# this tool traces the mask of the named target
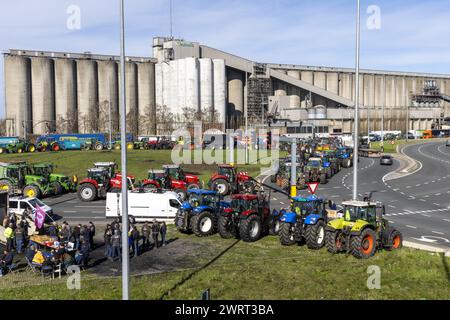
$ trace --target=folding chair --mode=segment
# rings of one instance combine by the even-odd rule
[[[30,271],[34,272],[32,273],[36,273],[39,271],[37,270],[38,266],[34,265],[28,258],[26,258],[27,264],[27,269],[25,270]]]
[[[18,267],[16,264],[13,263],[7,266],[8,270],[9,271],[7,272],[12,274],[16,272]]]
[[[61,276],[63,269],[62,263],[58,263],[60,264],[55,265],[53,270],[53,274],[52,275],[53,279],[55,279],[55,274],[58,274],[58,278],[61,278]]]

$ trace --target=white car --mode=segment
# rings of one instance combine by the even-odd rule
[[[15,197],[11,197],[9,200],[9,207],[8,211],[17,215],[22,216],[24,212],[27,208],[31,210],[33,214],[33,221],[34,219],[34,214],[36,206],[39,206],[42,210],[46,212],[47,216],[50,217],[53,215],[53,209],[44,203],[40,200],[36,198]]]
[[[179,199],[177,193],[168,191],[163,193],[154,191],[147,191],[141,192],[129,191],[128,196],[128,216],[133,217],[136,222],[150,222],[155,219],[159,222],[164,221],[170,223],[174,223],[175,217],[178,210],[182,204]],[[120,193],[107,193],[106,202],[106,218],[116,218],[121,216],[121,210],[122,202]]]

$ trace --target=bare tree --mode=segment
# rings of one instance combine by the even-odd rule
[[[6,136],[7,132],[6,120],[5,119],[1,119],[0,122],[0,136]]]
[[[167,106],[157,106],[157,111],[156,116],[158,129],[158,133],[161,134],[170,134],[173,132],[174,128],[175,118],[173,114],[168,110]]]

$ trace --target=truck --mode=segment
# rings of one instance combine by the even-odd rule
[[[146,191],[142,190],[128,191],[128,215],[133,218],[135,222],[151,222],[156,219],[159,222],[164,222],[173,224],[177,213],[182,204],[179,200],[177,193],[171,192]],[[120,193],[107,193],[106,200],[106,219],[113,219],[121,216],[122,198]]]
[[[104,134],[98,133],[92,134],[51,134],[39,136],[36,140],[37,146],[45,144],[52,145],[57,145],[60,147],[55,150],[55,148],[51,148],[51,151],[59,151],[60,149],[69,150],[77,150],[88,149],[103,150],[107,146],[107,142]]]

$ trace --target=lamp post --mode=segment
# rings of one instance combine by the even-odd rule
[[[128,234],[128,198],[127,175],[127,164],[126,131],[126,107],[125,64],[125,38],[124,5],[124,0],[120,0],[120,65],[121,73],[120,77],[121,97],[120,96],[121,104],[121,151],[122,195],[122,206],[121,210],[122,214],[122,300],[129,300],[129,257]]]
[[[353,200],[357,200],[358,196],[358,165],[359,133],[358,135],[359,127],[359,101],[360,89],[359,85],[360,81],[359,77],[360,51],[360,0],[357,0],[357,7],[356,40],[356,56],[355,77],[356,81],[355,96],[354,134],[354,155],[353,188]]]

